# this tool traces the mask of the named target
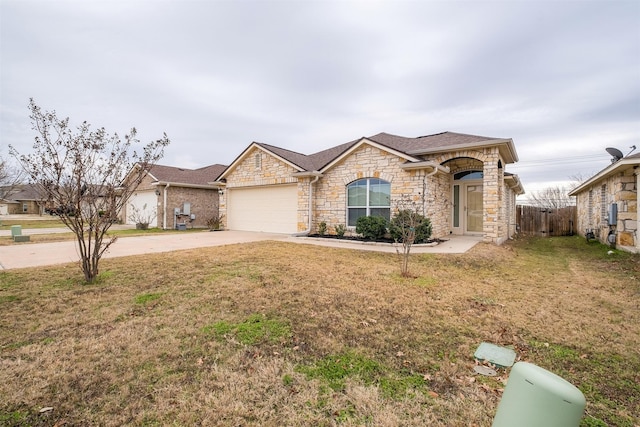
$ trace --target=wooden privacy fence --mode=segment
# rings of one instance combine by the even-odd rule
[[[519,232],[523,234],[541,236],[564,236],[573,235],[575,231],[576,215],[577,210],[575,206],[553,209],[522,205],[517,205],[517,210],[516,219]]]

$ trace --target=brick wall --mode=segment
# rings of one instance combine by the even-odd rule
[[[169,185],[168,189],[165,185],[151,185],[155,182],[147,174],[136,191],[154,191],[158,190],[160,194],[157,198],[156,209],[157,215],[155,223],[149,226],[162,228],[164,220],[164,204],[165,190],[167,198],[166,229],[173,229],[175,226],[174,215],[174,208],[180,208],[181,212],[185,203],[190,203],[190,213],[196,216],[195,221],[190,221],[188,216],[182,216],[176,219],[178,223],[186,223],[189,228],[206,228],[206,221],[213,216],[218,214],[218,190],[207,188],[196,188],[175,186]],[[128,214],[127,210],[129,206],[125,205],[119,217],[124,221]]]

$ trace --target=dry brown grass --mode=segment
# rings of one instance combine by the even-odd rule
[[[503,385],[498,379],[473,376],[473,353],[482,340],[515,347],[520,358],[554,371],[580,387],[588,398],[587,413],[611,425],[637,426],[640,409],[640,280],[639,257],[621,253],[609,256],[603,246],[586,244],[582,239],[562,238],[518,241],[502,247],[479,245],[466,255],[415,255],[410,266],[414,279],[401,278],[397,256],[284,243],[267,242],[104,260],[100,280],[94,285],[82,285],[82,275],[75,265],[0,272],[0,424],[16,425],[327,425],[375,425],[490,426]],[[235,332],[213,333],[219,325],[239,325],[257,313],[284,327],[288,334],[260,338],[248,344]],[[308,368],[317,366],[329,357],[356,368],[359,359],[374,366],[372,374],[349,374],[337,388],[321,377],[308,376]],[[588,416],[583,425],[605,425]],[[39,415],[42,407],[53,407],[52,411]]]

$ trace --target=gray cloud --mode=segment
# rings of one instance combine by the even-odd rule
[[[230,162],[254,139],[307,153],[382,131],[413,137],[447,130],[514,139],[522,163],[507,168],[519,174],[526,188],[564,180],[574,171],[595,171],[607,165],[606,146],[617,145],[622,149],[640,142],[640,7],[636,1],[555,2],[516,2],[476,1],[453,2],[221,1],[71,1],[1,0],[0,145],[14,144],[20,151],[29,151],[34,136],[29,123],[27,105],[30,96],[45,109],[54,109],[78,123],[83,120],[121,134],[136,126],[142,140],[156,139],[165,130],[173,141],[162,163],[188,167]],[[594,157],[558,162],[587,153]]]

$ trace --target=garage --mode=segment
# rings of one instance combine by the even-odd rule
[[[126,207],[126,224],[135,224],[138,222],[149,222],[150,227],[157,227],[157,210],[158,196],[156,196],[155,191],[142,191],[134,193],[129,199],[129,202]]]
[[[269,232],[278,233],[297,233],[297,185],[277,185],[261,187],[241,188],[227,188],[227,225],[229,229],[235,230]]]

